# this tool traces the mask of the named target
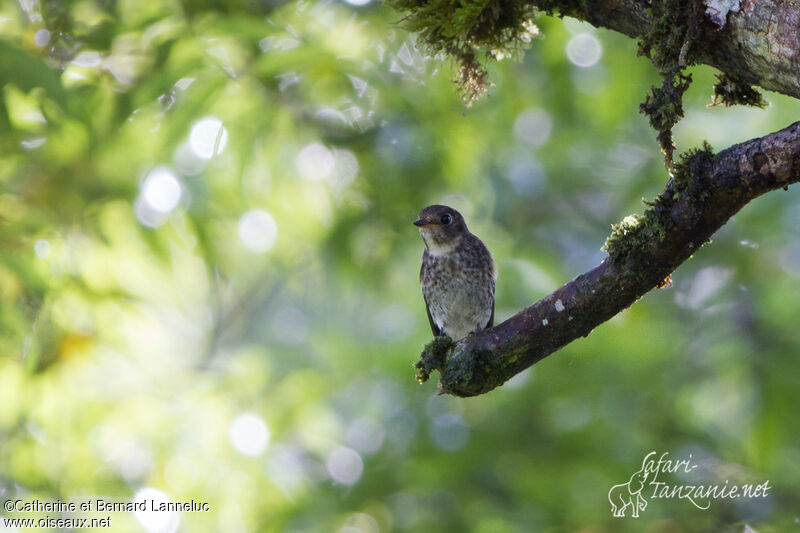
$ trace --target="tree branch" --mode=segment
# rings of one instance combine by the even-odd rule
[[[790,0],[741,0],[739,12],[730,12],[727,16],[727,24],[721,29],[708,20],[694,45],[699,55],[698,62],[712,66],[735,77],[743,82],[795,97],[800,98],[800,4]],[[648,2],[640,0],[588,0],[581,2],[570,0],[530,0],[531,4],[546,11],[558,10],[561,14],[583,19],[595,26],[608,28],[633,37],[643,37],[653,31],[653,22],[648,14]]]
[[[554,292],[501,324],[451,344],[431,344],[422,355],[429,354],[419,365],[423,375],[433,369],[439,370],[442,392],[460,396],[473,396],[490,391],[521,371],[579,337],[586,336],[596,327],[628,307],[662,281],[711,237],[714,232],[751,200],[765,193],[800,181],[800,121],[780,131],[730,147],[715,156],[708,151],[695,152],[676,165],[674,175],[643,217],[626,217],[606,243],[610,255],[595,268],[577,277]],[[435,354],[446,349],[442,357]]]

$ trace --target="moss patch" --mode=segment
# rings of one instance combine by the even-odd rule
[[[517,354],[510,354],[499,357],[494,356],[498,348],[492,344],[488,345],[471,346],[468,352],[447,360],[446,367],[441,374],[441,387],[443,392],[462,397],[476,396],[489,391],[499,386],[515,373],[508,368],[517,365],[518,359]]]
[[[699,178],[705,173],[714,155],[712,147],[704,141],[702,147],[693,149],[681,155],[679,161],[673,165],[672,178],[664,193],[670,192],[673,202],[683,197],[689,196],[702,203],[708,198],[708,192]]]
[[[644,252],[648,247],[662,242],[672,224],[670,220],[664,220],[660,217],[656,216],[652,209],[647,209],[644,215],[635,214],[626,216],[620,223],[612,225],[612,234],[607,238],[602,250],[608,252],[612,259],[620,262],[634,255],[638,252]]]
[[[658,70],[663,80],[660,87],[653,86],[650,93],[640,107],[640,112],[648,116],[651,125],[656,131],[659,144],[664,154],[667,167],[671,167],[675,148],[672,138],[672,128],[683,116],[682,98],[691,83],[691,75],[685,73],[685,68],[696,62],[696,53],[693,45],[699,36],[704,11],[702,0],[652,0],[647,10],[652,22],[652,29],[639,42],[639,54],[648,57]]]
[[[702,185],[702,178],[713,157],[711,146],[704,142],[702,148],[691,150],[681,156],[678,162],[673,165],[672,178],[661,194],[651,201],[643,201],[647,207],[643,215],[636,214],[625,217],[620,223],[612,225],[612,233],[607,239],[603,247],[613,261],[620,263],[639,257],[651,247],[657,247],[663,242],[669,231],[675,227],[675,221],[672,216],[672,209],[675,204],[689,195],[697,205],[706,201],[708,193]]]
[[[722,73],[717,75],[718,82],[714,87],[714,91],[713,100],[710,106],[723,105],[721,106],[744,105],[764,108],[767,104],[760,92],[747,83],[742,82],[727,74]]]
[[[463,98],[468,104],[487,91],[490,85],[487,73],[480,58],[501,59],[505,57],[519,58],[538,31],[533,22],[536,11],[531,5],[523,1],[483,0],[386,0],[386,4],[405,15],[401,22],[405,28],[418,33],[422,42],[432,54],[443,53],[455,59],[459,66],[457,79]]]
[[[430,373],[434,370],[440,370],[444,365],[446,361],[447,353],[454,343],[449,336],[438,336],[428,343],[421,354],[420,359],[415,365],[418,370],[416,378],[420,384],[425,382],[430,378]]]

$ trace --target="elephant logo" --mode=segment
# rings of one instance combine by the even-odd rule
[[[643,511],[647,505],[647,501],[642,497],[641,493],[644,488],[646,482],[653,472],[647,469],[643,461],[642,468],[631,476],[628,482],[621,484],[615,485],[608,491],[608,498],[611,505],[612,513],[614,517],[624,517],[626,508],[631,507],[631,516],[635,518],[639,517],[639,511]]]

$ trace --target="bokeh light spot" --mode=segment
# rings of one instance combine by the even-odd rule
[[[545,110],[537,108],[534,108],[523,111],[517,118],[514,124],[514,131],[517,138],[534,146],[540,146],[547,142],[550,136],[552,127],[552,122],[550,116]]]
[[[328,457],[326,461],[326,467],[331,478],[338,483],[346,485],[353,485],[359,480],[363,472],[363,461],[360,455],[356,451],[346,447],[338,447]]]
[[[50,243],[46,240],[41,239],[36,241],[34,245],[34,252],[39,258],[44,259],[48,257],[50,253],[51,248]]]
[[[35,32],[34,38],[34,42],[36,46],[43,47],[50,43],[51,36],[49,31],[45,29],[41,29]]]
[[[587,33],[583,33],[573,37],[568,43],[566,49],[566,53],[570,61],[577,66],[582,67],[589,67],[595,65],[599,60],[602,55],[602,45],[594,35]]]
[[[255,209],[257,210],[251,210],[242,215],[238,224],[238,232],[240,240],[246,249],[254,253],[263,253],[269,251],[274,245],[277,235],[277,225],[273,217],[267,211]]]
[[[354,513],[348,517],[343,526],[339,531],[339,533],[380,533],[380,527],[376,519],[372,515],[365,513]]]
[[[363,453],[371,454],[377,452],[381,447],[384,441],[385,433],[381,426],[371,418],[364,417],[356,420],[350,424],[347,430],[347,442],[352,446]]]
[[[227,130],[220,119],[212,116],[201,119],[192,127],[189,138],[189,145],[192,151],[199,157],[203,159],[210,159],[215,155],[222,153],[226,146],[228,138]]]
[[[349,150],[344,149],[340,150],[334,150],[333,154],[335,162],[335,177],[331,180],[332,184],[341,187],[345,187],[353,182],[360,169],[358,160],[354,153]]]
[[[262,418],[256,414],[252,413],[244,413],[237,416],[231,424],[229,431],[229,438],[231,443],[236,451],[245,456],[254,457],[261,455],[266,448],[269,442],[270,435],[268,427]]]
[[[138,491],[134,497],[134,502],[141,505],[141,502],[145,502],[144,509],[133,512],[136,519],[148,533],[173,533],[177,531],[180,521],[180,517],[178,513],[174,511],[161,511],[153,510],[153,506],[157,507],[161,504],[170,502],[169,497],[163,492],[153,488],[147,487]]]
[[[320,143],[311,143],[299,151],[296,160],[296,164],[298,171],[302,178],[313,181],[326,179],[332,175],[335,165],[335,160],[333,155],[329,149]]]
[[[168,213],[174,209],[179,203],[181,196],[181,185],[174,173],[168,167],[158,167],[149,173],[142,186],[142,198],[150,209],[160,213]]]

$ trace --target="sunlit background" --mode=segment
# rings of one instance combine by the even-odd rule
[[[402,17],[373,1],[23,0],[0,3],[0,501],[97,497],[118,501],[209,502],[210,513],[113,513],[112,530],[154,533],[223,531],[308,533],[609,531],[795,531],[800,520],[800,328],[800,202],[796,190],[774,192],[749,205],[673,276],[674,287],[649,294],[633,307],[486,396],[466,400],[436,395],[435,383],[416,384],[412,366],[430,335],[417,278],[423,244],[411,222],[425,204],[448,203],[464,213],[471,229],[487,243],[498,261],[497,320],[503,320],[603,259],[601,247],[612,223],[642,209],[641,198],[658,194],[667,179],[654,134],[636,109],[658,76],[631,40],[572,20],[541,19],[542,34],[522,61],[491,65],[491,94],[468,109],[458,99],[451,62],[429,56],[396,24]],[[772,491],[767,499],[717,501],[705,512],[681,500],[652,500],[639,519],[613,519],[606,492],[631,476],[651,449],[700,462],[702,483],[760,483],[769,478]],[[798,102],[770,93],[768,109],[708,108],[714,71],[701,66],[685,99],[687,117],[675,129],[679,151],[708,140],[716,150],[788,125],[800,114]]]

